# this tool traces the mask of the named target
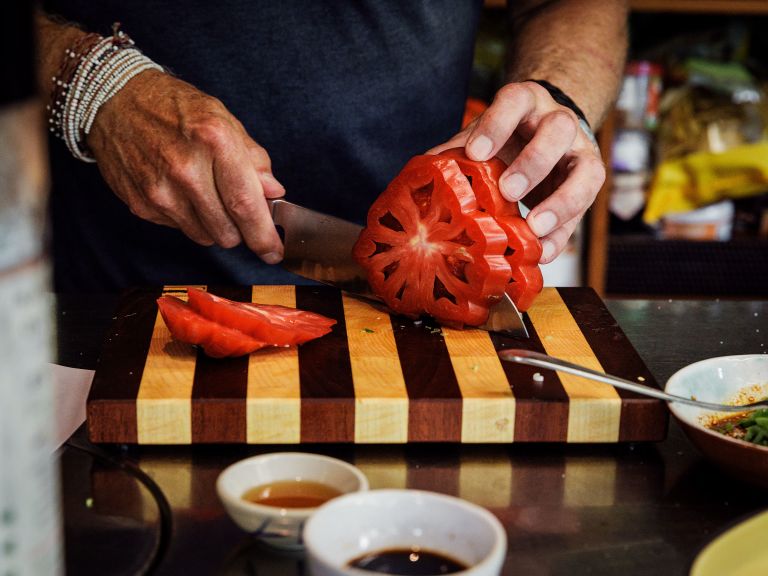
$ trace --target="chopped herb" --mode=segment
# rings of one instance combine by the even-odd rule
[[[763,446],[768,446],[768,408],[750,413],[724,417],[710,424],[709,427],[716,431],[732,437]]]
[[[376,331],[372,329],[366,327],[361,330],[361,332],[366,333],[373,333]]]
[[[474,372],[478,372],[480,368],[481,367],[477,364],[473,364],[471,367],[471,370]]]

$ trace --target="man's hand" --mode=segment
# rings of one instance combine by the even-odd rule
[[[215,244],[229,249],[243,241],[267,263],[274,264],[282,259],[283,247],[276,231],[265,199],[284,196],[285,188],[272,176],[270,159],[266,151],[250,138],[241,123],[216,99],[169,75],[154,71],[147,71],[135,77],[99,111],[87,142],[107,183],[135,215],[151,222],[178,228],[192,240],[203,245]]]
[[[605,170],[598,149],[579,126],[577,117],[571,110],[555,102],[545,88],[533,82],[509,83],[500,89],[490,107],[478,118],[447,142],[432,149],[428,153],[438,153],[446,149],[464,146],[469,157],[480,162],[497,155],[510,165],[500,179],[501,194],[509,201],[523,200],[528,196],[529,202],[524,202],[532,208],[526,220],[534,233],[543,240],[541,263],[551,262],[565,247],[568,239],[596,196],[605,179]]]

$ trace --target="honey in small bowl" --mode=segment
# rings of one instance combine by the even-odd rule
[[[283,480],[256,486],[246,491],[242,496],[243,500],[252,503],[280,508],[315,508],[342,494],[340,490],[319,482],[306,480]]]

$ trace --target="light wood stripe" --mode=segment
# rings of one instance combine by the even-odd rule
[[[563,504],[568,507],[601,506],[613,506],[616,502],[616,486],[617,464],[613,458],[573,458],[567,457],[565,463]]]
[[[511,503],[513,467],[505,448],[497,447],[485,450],[478,446],[479,451],[469,454],[462,454],[459,470],[459,497],[483,506],[493,508],[507,508]]]
[[[375,453],[371,452],[355,455],[354,465],[360,469],[367,478],[371,489],[403,489],[408,488],[407,479],[408,465],[400,447],[377,446]]]
[[[251,443],[300,443],[301,408],[298,348],[292,347],[261,351],[250,355],[248,368],[246,414],[246,442]],[[252,302],[271,304],[296,307],[295,287],[291,285],[252,286]]]
[[[191,444],[191,400],[196,359],[196,354],[192,345],[174,341],[158,310],[151,339],[150,346],[137,397],[137,438],[139,444]],[[163,292],[170,292],[175,296],[186,301],[187,297],[182,286],[165,286]]]
[[[344,295],[343,302],[349,352],[355,395],[355,443],[406,443],[408,438],[408,395],[395,341],[390,315],[360,300]]]
[[[457,330],[443,327],[443,335],[462,396],[462,422],[461,441],[465,443],[510,442],[514,441],[515,417],[515,400],[499,358],[488,333],[480,330]]]
[[[142,470],[150,476],[158,485],[166,496],[171,507],[175,510],[190,510],[193,506],[193,497],[192,493],[193,477],[198,471],[193,468],[190,461],[182,456],[180,459],[167,460],[149,457],[140,459],[139,464]],[[142,489],[142,501],[155,512],[145,511],[143,515],[157,514],[157,502],[147,491]]]
[[[613,387],[583,378],[563,373],[558,374],[570,401],[567,442],[617,442],[619,433],[621,408],[621,399]],[[603,372],[602,367],[561,297],[555,288],[545,288],[528,311],[529,316],[540,337],[547,354]]]

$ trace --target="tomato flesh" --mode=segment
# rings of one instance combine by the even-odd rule
[[[221,297],[191,286],[188,290],[188,299],[190,307],[200,315],[219,324],[232,327],[257,340],[265,341],[278,346],[288,346],[301,344],[329,333],[336,321],[316,313],[283,306],[238,302]]]
[[[473,161],[466,157],[462,147],[441,152],[441,155],[454,159],[469,182],[476,197],[479,206],[496,220],[507,236],[508,244],[505,254],[511,269],[511,275],[506,291],[519,310],[526,311],[543,288],[543,278],[538,264],[542,251],[540,242],[521,215],[517,202],[509,202],[502,197],[498,185],[499,180],[507,165],[497,157],[483,162]]]
[[[367,224],[354,247],[353,256],[366,269],[370,286],[395,312],[414,317],[427,313],[447,325],[480,325],[486,320],[491,306],[502,296],[511,276],[511,268],[504,255],[508,243],[506,234],[492,216],[481,211],[469,182],[453,159],[439,156],[426,155],[414,157],[373,204],[368,214]]]
[[[173,296],[161,296],[157,301],[160,313],[173,338],[187,343],[201,346],[207,355],[216,358],[244,355],[270,345],[269,343],[251,337],[234,328],[222,325],[203,317],[195,311],[185,302]]]

